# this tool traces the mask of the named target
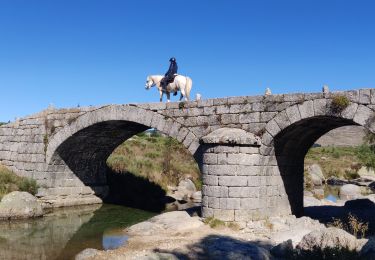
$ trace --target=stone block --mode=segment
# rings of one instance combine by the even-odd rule
[[[221,124],[225,125],[230,124],[238,124],[239,122],[239,115],[237,114],[222,114],[219,120]]]
[[[260,175],[261,169],[262,166],[252,166],[238,165],[237,168],[237,175],[242,176],[251,176]]]
[[[260,176],[249,176],[248,179],[248,186],[251,187],[255,187],[260,185]]]
[[[229,187],[229,191],[228,196],[231,198],[258,198],[259,196],[260,188],[258,187]],[[245,180],[244,182],[246,182]]]
[[[277,115],[277,112],[261,112],[260,117],[260,122],[267,122],[269,121]]]
[[[213,215],[214,217],[223,221],[234,221],[234,210],[228,210],[218,209],[214,209],[213,211]]]
[[[285,110],[288,116],[289,120],[292,124],[301,120],[301,116],[298,108],[298,105],[293,105],[295,106],[291,106],[287,108],[285,109],[287,110]]]
[[[287,114],[286,115],[286,111],[281,111],[281,112],[277,114],[274,118],[274,119],[277,123],[280,129],[282,130],[291,124],[289,120],[289,118]]]
[[[228,154],[228,164],[241,165],[259,165],[260,163],[260,157],[262,157],[258,154],[251,154],[240,153],[236,154]]]
[[[204,153],[203,156],[203,163],[208,164],[217,164],[218,162],[218,155],[214,153]]]
[[[203,218],[214,217],[214,213],[213,209],[212,209],[208,207],[202,207],[202,216]]]
[[[270,121],[269,121],[266,126],[266,130],[273,136],[276,136],[281,130],[276,121],[274,119]]]
[[[214,186],[218,186],[218,176],[210,175],[204,175],[203,178],[203,184],[206,185]]]
[[[224,105],[228,104],[228,98],[215,98],[217,99],[213,99],[213,105],[216,106],[220,105]]]
[[[239,149],[240,149],[239,151],[240,153],[253,154],[259,154],[259,148],[257,147],[252,147],[240,146]]]
[[[237,186],[247,186],[247,177],[245,176],[219,176],[219,185],[224,186],[234,187]]]
[[[221,153],[238,153],[239,151],[239,146],[222,145],[218,145],[213,147],[210,149],[210,152]]]
[[[240,209],[240,199],[238,198],[220,198],[220,209]]]
[[[250,210],[259,209],[260,207],[259,203],[259,199],[257,198],[241,198],[240,201],[240,209],[246,210]]]
[[[202,190],[202,194],[205,196],[220,198],[227,198],[228,196],[228,187],[220,186],[213,186],[203,185]]]
[[[236,173],[237,168],[236,165],[209,165],[208,172],[209,175],[220,175],[218,176],[227,175],[235,175]]]
[[[314,101],[314,115],[317,116],[322,115],[326,115],[327,113],[327,100],[325,99],[317,99],[315,100]]]
[[[198,100],[197,103],[197,107],[212,107],[214,104],[212,99],[200,99],[202,100]]]
[[[228,164],[228,154],[226,153],[219,153],[221,154],[217,154],[217,164],[221,165],[225,165]]]
[[[241,114],[239,117],[239,123],[251,123],[260,122],[260,112],[252,112],[254,113]]]
[[[374,121],[375,119],[375,115],[374,111],[367,107],[363,105],[359,105],[353,119],[353,121],[359,124],[360,125],[364,126],[371,123],[370,121]]]
[[[359,103],[364,104],[370,104],[371,102],[371,89],[360,89],[359,92]]]
[[[219,105],[221,106],[216,106],[216,114],[228,114],[230,110],[229,111],[229,106],[227,105]]]
[[[210,208],[217,209],[221,208],[220,201],[220,199],[215,197],[208,197],[208,207]]]
[[[262,144],[266,146],[271,146],[273,142],[273,136],[269,133],[267,131],[263,134],[262,139]]]
[[[202,199],[202,207],[208,207],[208,196],[203,196]]]
[[[216,107],[204,107],[203,110],[203,115],[212,115],[216,114]]]

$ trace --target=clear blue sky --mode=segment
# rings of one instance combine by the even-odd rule
[[[205,98],[214,97],[263,94],[266,87],[270,87],[273,93],[308,92],[321,91],[322,84],[328,84],[331,90],[341,90],[375,86],[375,2],[358,0],[273,0],[234,0],[228,1],[178,0],[128,0],[44,0],[0,0],[0,121],[6,121],[40,111],[52,103],[57,107],[69,107],[115,103],[143,102],[158,101],[158,95],[155,89],[147,91],[143,88],[147,74],[163,74],[167,70],[170,56],[176,56],[179,67],[179,73],[189,75],[193,80],[193,97],[197,91]]]

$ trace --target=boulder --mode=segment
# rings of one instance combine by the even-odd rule
[[[159,233],[176,233],[192,229],[198,228],[204,225],[202,221],[197,217],[192,217],[185,211],[175,211],[171,212],[168,212],[154,217],[148,220],[134,225],[126,229],[126,232],[131,235],[155,235]]]
[[[304,196],[304,207],[320,206],[322,205],[322,202],[314,197],[308,197]]]
[[[359,172],[357,172],[360,177],[365,178],[368,176],[373,177],[375,177],[375,173],[373,169],[371,168],[365,167],[367,166],[363,166],[357,171]]]
[[[192,197],[195,192],[197,192],[196,188],[193,182],[189,179],[185,179],[180,181],[178,187],[169,195],[179,201],[183,200],[187,201]]]
[[[43,215],[43,211],[42,206],[40,202],[38,202],[37,198],[30,194],[26,192],[15,191],[8,194],[3,197],[0,203],[0,219],[21,219],[28,218],[39,217]]]
[[[315,230],[320,230],[326,227],[317,220],[314,220],[308,217],[303,217],[297,218],[293,215],[290,216],[276,217],[270,217],[268,221],[268,225],[271,225],[273,233],[272,236],[272,240],[276,243],[281,243],[287,240],[291,239],[293,246],[297,245],[305,235]]]
[[[338,178],[334,176],[330,177],[329,177],[326,182],[328,185],[339,186],[343,185],[348,184],[348,181],[347,180],[343,180]]]
[[[293,250],[293,246],[292,241],[291,239],[288,240],[281,243],[276,246],[273,247],[270,252],[274,256],[283,258],[287,256],[287,254]]]
[[[346,184],[341,187],[339,193],[340,199],[346,200],[350,200],[355,199],[361,197],[361,191],[360,187],[352,184]]]
[[[149,253],[144,256],[140,256],[136,258],[139,260],[178,260],[179,258],[174,255],[170,253],[165,253],[155,252],[151,252],[153,253]]]
[[[322,171],[320,166],[317,164],[314,164],[307,166],[307,172],[311,180],[315,187],[316,186],[320,186],[325,182],[325,178]]]
[[[202,192],[200,191],[198,191],[194,193],[193,194],[191,197],[191,199],[194,201],[192,202],[200,203],[202,200]]]
[[[100,251],[96,249],[90,248],[86,248],[75,256],[75,260],[83,260],[90,259],[99,253]]]
[[[231,237],[220,235],[210,235],[202,240],[196,244],[196,247],[193,247],[194,255],[190,259],[214,259],[237,260],[248,259],[267,260],[272,259],[269,251],[264,248],[259,246],[259,243],[255,242],[255,243],[238,239],[234,239]]]
[[[297,246],[298,249],[311,251],[315,248],[322,248],[320,249],[329,248],[346,248],[350,250],[357,250],[358,247],[361,246],[357,240],[354,236],[341,229],[331,227],[323,229],[313,231],[303,237],[301,241]]]
[[[323,199],[324,197],[324,190],[322,189],[315,189],[313,190],[312,191],[312,192],[315,196],[316,198]]]

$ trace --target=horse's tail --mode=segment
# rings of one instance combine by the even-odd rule
[[[187,100],[190,100],[190,94],[192,87],[192,81],[190,77],[186,77],[186,81],[185,92]]]

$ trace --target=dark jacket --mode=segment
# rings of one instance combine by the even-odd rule
[[[171,61],[168,71],[165,73],[165,77],[173,77],[174,74],[177,74],[178,67],[176,62],[175,61]]]

